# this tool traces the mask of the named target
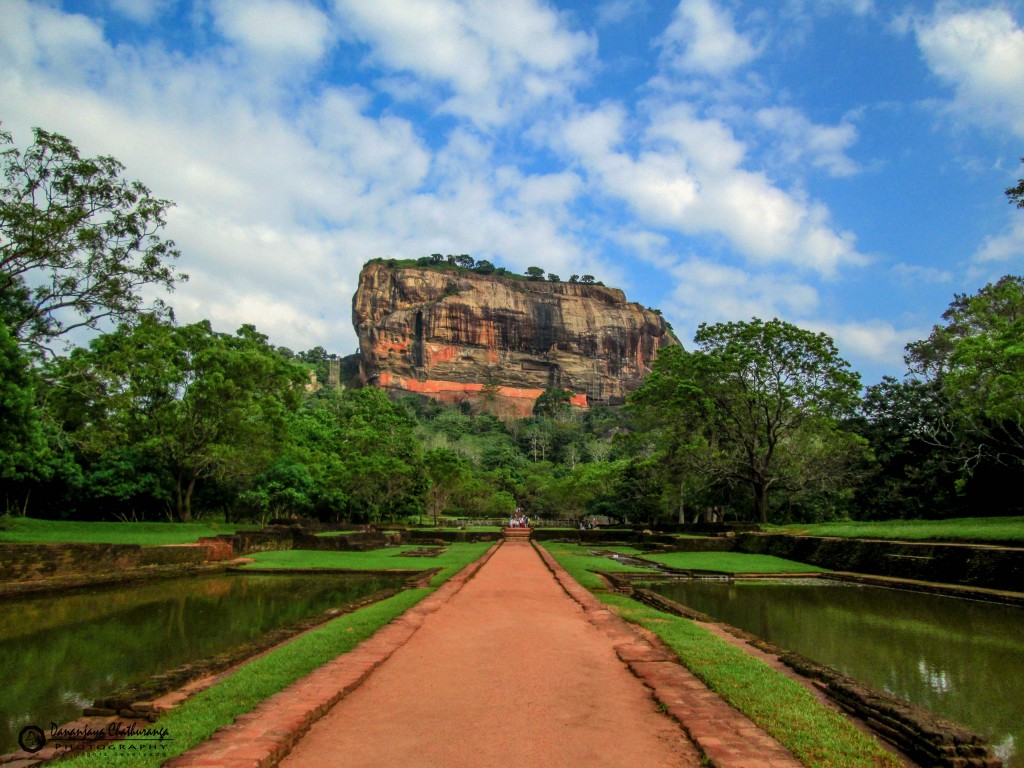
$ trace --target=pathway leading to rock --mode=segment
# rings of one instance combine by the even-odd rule
[[[170,762],[177,768],[238,768],[270,765],[287,753],[280,765],[289,768],[386,768],[518,766],[699,767],[702,751],[717,768],[797,768],[800,764],[779,745],[709,691],[663,650],[640,636],[569,577],[547,554],[524,541],[502,545],[483,563],[454,578],[417,607],[366,642],[290,687],[189,753]]]

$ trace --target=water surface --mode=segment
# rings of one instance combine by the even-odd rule
[[[351,603],[387,587],[401,587],[402,576],[354,575],[222,574],[75,591],[65,595],[0,601],[0,755],[16,750],[18,733],[25,725],[34,724],[48,731],[52,722],[59,725],[78,717],[95,700],[155,674],[228,651],[269,631]]]
[[[868,685],[927,708],[986,736],[1009,768],[1024,767],[1024,608],[921,593],[808,579],[795,582],[708,582],[686,581],[654,583],[644,585],[669,598],[840,671]]]

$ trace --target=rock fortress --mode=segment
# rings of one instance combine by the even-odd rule
[[[594,283],[557,282],[494,274],[484,275],[457,268],[407,267],[376,260],[364,265],[353,301],[353,321],[360,345],[359,364],[361,382],[393,391],[427,395],[445,403],[484,405],[502,417],[530,416],[535,400],[550,386],[571,390],[573,405],[622,404],[649,371],[660,347],[679,343],[659,313],[627,300],[622,290]]]

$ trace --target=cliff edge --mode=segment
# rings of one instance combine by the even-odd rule
[[[558,386],[574,392],[573,403],[582,407],[592,403],[622,404],[648,371],[659,347],[678,343],[660,315],[628,301],[621,290],[594,284],[535,281],[497,275],[482,275],[455,269],[392,267],[381,261],[365,264],[353,302],[353,321],[360,345],[360,376],[363,382],[391,390],[429,395],[443,402],[490,399],[502,415],[528,416],[536,399],[547,387]]]

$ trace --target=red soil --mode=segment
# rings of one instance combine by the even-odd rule
[[[606,636],[587,619],[579,604],[567,596],[531,546],[524,542],[502,545],[483,568],[357,689],[343,699],[301,739],[281,765],[294,768],[338,766],[480,768],[488,766],[588,766],[651,766],[699,766],[699,754],[675,722],[659,711],[648,689],[620,661]]]

